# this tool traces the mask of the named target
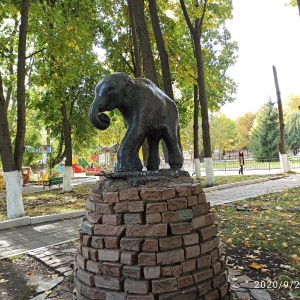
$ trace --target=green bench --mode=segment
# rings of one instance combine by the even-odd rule
[[[59,185],[60,188],[60,184],[64,183],[63,182],[63,177],[55,177],[53,178],[52,178],[48,180],[43,180],[43,189],[45,189],[45,186],[49,186],[49,190],[51,186],[52,185]]]

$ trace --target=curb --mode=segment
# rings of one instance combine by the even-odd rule
[[[64,219],[80,217],[80,216],[84,216],[87,212],[84,210],[79,210],[81,211],[76,211],[65,213],[60,214],[44,215],[46,216],[29,217],[27,216],[19,218],[3,221],[0,222],[0,230],[13,228],[22,226],[38,224],[46,222],[56,221]]]
[[[270,180],[274,180],[283,178],[286,176],[280,175],[279,176],[275,176],[266,178],[261,178],[250,180],[234,183],[224,184],[219,186],[215,186],[206,188],[202,188],[204,192],[208,192],[218,190],[226,189],[239,186],[243,186],[252,184],[257,183],[264,182]]]

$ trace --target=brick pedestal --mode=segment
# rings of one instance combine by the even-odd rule
[[[186,172],[175,173],[168,171],[166,176],[160,177],[161,173],[147,172],[139,179],[132,179],[132,173],[128,175],[120,173],[109,178],[103,177],[94,187],[86,204],[87,213],[82,223],[82,228],[79,235],[78,251],[76,255],[75,282],[75,291],[77,299],[118,300],[160,300],[229,299],[229,287],[225,265],[225,256],[218,232],[218,227],[213,213],[209,212],[210,206],[199,182],[195,182]]]

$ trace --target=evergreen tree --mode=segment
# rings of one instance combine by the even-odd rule
[[[279,141],[279,131],[278,116],[277,111],[274,107],[275,103],[269,100],[259,111],[253,125],[251,134],[251,138],[250,149],[254,155],[255,159],[269,159],[267,158],[278,156],[278,152],[277,148]]]
[[[294,111],[287,115],[287,120],[285,128],[285,139],[288,149],[292,150],[294,155],[296,155],[298,151],[299,148],[300,150],[300,111]]]

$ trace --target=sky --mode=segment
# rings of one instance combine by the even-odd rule
[[[300,19],[297,7],[284,6],[290,0],[253,0],[249,1],[237,0],[233,0],[233,19],[229,21],[227,26],[232,35],[232,39],[238,43],[239,50],[236,64],[228,70],[228,75],[235,80],[238,85],[235,103],[227,104],[221,108],[221,112],[229,118],[235,119],[239,116],[241,116],[248,112],[256,113],[271,97],[272,102],[277,102],[276,92],[272,67],[273,65],[276,67],[281,97],[283,104],[288,98],[292,94],[300,95]]]

